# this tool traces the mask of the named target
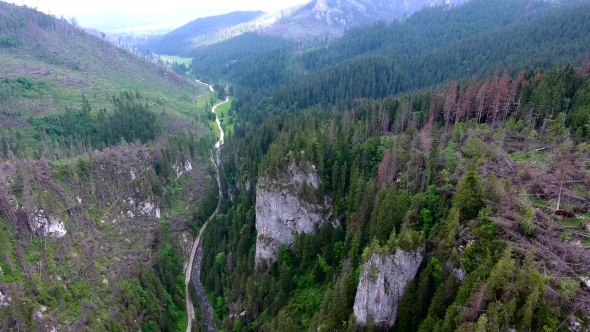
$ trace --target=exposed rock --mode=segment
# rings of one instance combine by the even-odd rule
[[[129,197],[128,199],[130,208],[136,208],[139,213],[144,216],[151,216],[155,217],[159,219],[161,216],[161,210],[149,199],[145,201],[141,202],[136,206],[136,202],[133,198]],[[135,215],[131,210],[127,211],[127,216],[132,219]]]
[[[321,32],[322,35],[341,36],[345,30],[361,25],[382,20],[389,22],[396,19],[402,19],[424,8],[439,6],[457,6],[468,0],[339,0],[312,0],[291,15],[279,19],[276,24],[271,24],[262,31],[267,34],[278,35],[289,38],[311,37]],[[308,27],[305,31],[301,31],[302,26]]]
[[[321,181],[313,166],[309,167],[311,171],[305,172],[293,163],[289,167],[289,173],[277,180],[271,180],[267,178],[260,179],[256,188],[256,227],[258,234],[256,246],[256,266],[265,260],[270,263],[274,262],[281,244],[290,245],[294,242],[295,235],[299,233],[312,233],[316,227],[324,225],[331,217],[331,210],[330,203],[326,201],[322,203],[310,203],[301,198],[300,192],[305,185],[310,190],[318,189]]]
[[[359,326],[365,326],[373,316],[374,326],[387,329],[394,326],[397,316],[398,308],[408,284],[414,279],[423,259],[423,247],[414,252],[407,252],[398,248],[394,255],[374,253],[368,261],[364,264],[358,287],[353,310]]]
[[[461,281],[461,282],[465,280],[466,276],[466,271],[460,267],[455,267],[451,261],[448,261],[446,265],[446,267],[457,279],[457,280]]]
[[[288,168],[291,174],[292,179],[291,182],[299,187],[304,184],[310,185],[317,190],[322,182],[317,174],[315,165],[310,165],[311,169],[309,172],[304,172],[303,170],[293,163],[291,163]]]
[[[173,169],[174,169],[177,175],[177,178],[179,178],[182,174],[190,172],[193,168],[192,164],[190,160],[186,160],[185,162],[181,163],[180,164],[176,163],[173,165]]]
[[[44,317],[42,313],[39,309],[34,309],[33,314],[33,319],[38,321],[43,320]]]
[[[12,301],[11,297],[5,294],[1,291],[0,292],[0,308],[5,308],[11,305],[11,301]]]
[[[138,206],[138,208],[142,215],[146,215],[153,216],[159,219],[161,215],[160,214],[160,209],[152,202],[148,200],[147,200],[143,202],[141,202]]]
[[[464,281],[466,277],[466,271],[460,268],[452,268],[450,271],[454,274],[458,281]]]
[[[54,216],[47,213],[42,209],[37,209],[35,208],[33,212],[32,223],[33,231],[38,232],[41,236],[57,238],[61,238],[67,234],[67,232],[64,224],[61,220]]]
[[[569,331],[574,332],[582,332],[583,330],[583,321],[579,318],[573,315],[568,318],[568,322],[567,327]]]

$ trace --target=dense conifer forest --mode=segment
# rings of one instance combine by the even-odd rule
[[[339,109],[314,108],[303,113],[271,117],[257,129],[239,131],[227,144],[225,167],[228,185],[240,189],[206,236],[202,281],[213,297],[216,316],[224,330],[347,330],[356,326],[351,315],[361,266],[375,252],[389,252],[423,242],[430,254],[417,279],[410,285],[401,304],[395,331],[472,330],[487,326],[500,331],[516,326],[518,330],[558,330],[572,312],[589,312],[587,289],[575,277],[587,270],[586,238],[576,231],[588,221],[589,152],[588,147],[588,103],[590,63],[586,60],[583,66],[525,72],[512,77],[505,73],[481,80],[455,81],[425,92],[411,93],[378,101],[353,101]],[[243,188],[244,180],[256,181],[257,176],[280,176],[291,162],[316,165],[323,181],[319,192],[333,199],[336,224],[322,227],[312,235],[299,235],[292,247],[282,247],[275,265],[254,269],[254,191]],[[245,310],[247,315],[231,319],[234,305]],[[461,281],[452,271],[460,266],[468,276]],[[558,190],[565,180],[570,183],[567,198]],[[555,206],[558,195],[562,195],[561,206]]]
[[[582,31],[588,31],[588,4],[573,4],[556,8],[551,3],[519,1],[479,1],[451,10],[432,8],[392,24],[378,23],[349,31],[343,38],[309,49],[310,45],[294,44],[280,47],[257,35],[241,37],[269,51],[249,54],[232,47],[243,41],[228,41],[226,51],[238,61],[194,59],[194,75],[225,77],[235,87],[237,102],[231,106],[239,119],[222,152],[225,199],[221,214],[205,233],[202,278],[220,331],[322,331],[383,330],[383,326],[359,326],[352,311],[364,266],[374,255],[422,249],[427,253],[417,275],[404,292],[392,331],[570,331],[576,325],[584,331],[590,311],[590,295],[585,277],[590,271],[586,224],[590,221],[590,171],[589,128],[590,59]],[[297,234],[293,245],[280,247],[276,263],[255,265],[257,234],[257,182],[282,180],[292,165],[315,170],[322,179],[318,190],[301,189],[297,195],[306,202],[331,201],[331,222],[309,234]]]

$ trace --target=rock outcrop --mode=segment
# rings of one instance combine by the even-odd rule
[[[397,249],[394,255],[374,253],[368,261],[364,264],[358,287],[353,310],[359,326],[365,326],[373,316],[373,322],[375,327],[387,329],[392,327],[395,323],[399,306],[407,286],[415,277],[423,259],[423,249],[419,249],[413,252],[407,252],[401,249]]]
[[[314,191],[319,188],[321,181],[314,166],[307,167],[310,171],[304,171],[294,164],[290,164],[288,173],[276,180],[271,180],[267,178],[260,178],[256,188],[256,227],[258,234],[255,260],[257,265],[264,261],[272,263],[276,260],[276,256],[281,245],[291,245],[294,241],[296,233],[312,233],[316,227],[326,224],[331,216],[330,202],[326,200],[321,203],[311,203],[302,198],[302,191]]]
[[[0,292],[0,308],[4,308],[9,307],[12,301],[11,297],[5,294],[1,291]]]
[[[63,222],[58,218],[52,215],[47,213],[43,209],[39,209],[35,208],[33,212],[32,219],[32,229],[36,232],[45,237],[61,238],[67,234],[67,231]]]

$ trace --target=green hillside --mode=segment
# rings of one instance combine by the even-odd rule
[[[162,68],[136,57],[129,51],[117,47],[77,28],[65,21],[56,19],[29,8],[0,3],[0,80],[0,122],[29,136],[30,132],[30,119],[63,113],[68,108],[81,108],[84,96],[94,111],[104,108],[112,109],[111,99],[126,91],[132,94],[139,93],[142,100],[155,112],[164,112],[174,119],[171,123],[190,123],[197,132],[204,122],[195,112],[193,104],[197,95],[205,92],[204,88]],[[14,136],[2,129],[2,136]]]
[[[217,202],[216,183],[210,157],[214,136],[207,123],[208,110],[196,105],[198,97],[208,91],[204,87],[134,55],[132,51],[119,48],[68,23],[30,8],[0,2],[0,331],[185,331],[187,319],[183,270],[194,235],[213,211]]]

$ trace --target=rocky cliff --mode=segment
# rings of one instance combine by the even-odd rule
[[[331,216],[330,202],[326,200],[322,202],[311,202],[305,199],[305,196],[314,196],[315,191],[319,188],[321,181],[314,166],[306,165],[305,170],[293,163],[289,167],[287,173],[277,179],[261,178],[256,186],[256,227],[258,234],[256,246],[256,266],[265,260],[269,263],[273,263],[276,259],[276,255],[281,245],[291,245],[294,241],[296,233],[312,233],[316,227],[321,226],[328,222]]]
[[[397,316],[398,308],[407,286],[415,277],[423,259],[423,250],[421,248],[413,252],[407,252],[401,249],[397,249],[394,255],[374,253],[368,261],[364,264],[358,287],[353,310],[359,326],[365,326],[373,316],[374,326],[387,329],[392,327],[395,323]]]

